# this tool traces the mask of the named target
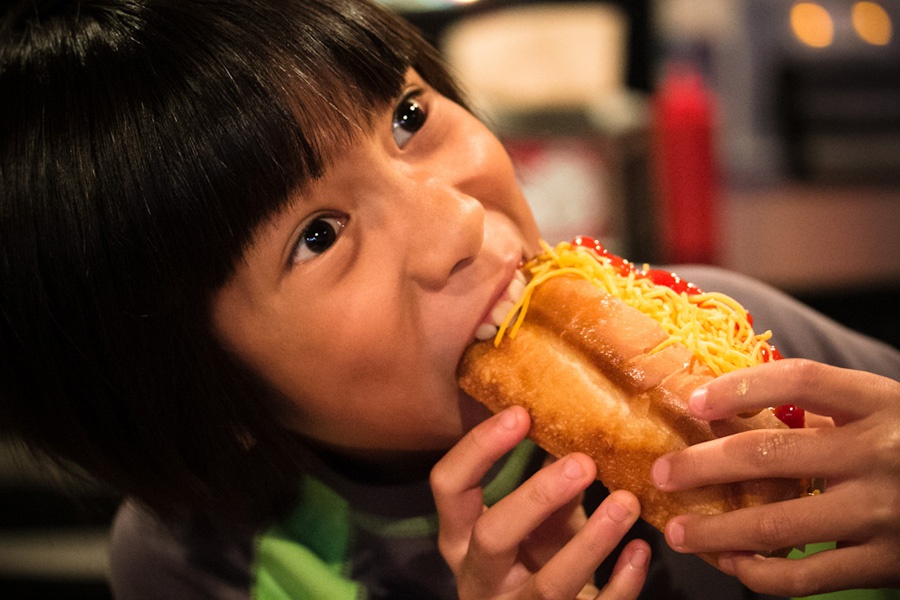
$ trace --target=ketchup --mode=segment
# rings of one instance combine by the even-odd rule
[[[606,258],[611,266],[616,269],[620,275],[626,276],[631,272],[635,271],[633,265],[628,261],[616,255],[609,252],[600,241],[588,236],[579,236],[573,240],[572,245],[587,248],[594,251],[598,256],[602,256]]]
[[[765,362],[769,362],[777,360],[781,360],[783,358],[780,352],[774,346],[770,346],[769,349],[762,348],[761,352]]]
[[[648,279],[655,284],[670,288],[677,293],[684,293],[691,295],[704,293],[695,285],[682,279],[673,273],[662,270],[638,270],[628,261],[608,251],[599,240],[586,236],[578,236],[572,242],[573,246],[583,247],[592,250],[599,256],[605,257],[611,266],[623,276],[634,273],[635,277]],[[784,423],[792,428],[803,428],[805,423],[805,411],[797,406],[789,404],[773,408],[773,413]],[[763,361],[770,362],[783,359],[781,353],[773,345],[761,350]],[[752,316],[747,312],[747,319],[752,327],[753,321]]]
[[[805,428],[805,410],[792,404],[787,404],[772,408],[773,413],[785,424],[792,428]],[[762,353],[765,362],[770,362],[783,359],[783,357],[776,347],[771,346],[767,349],[763,348]]]
[[[670,272],[656,269],[646,270],[637,270],[632,263],[608,251],[601,242],[593,238],[585,236],[579,236],[573,240],[572,245],[591,249],[598,255],[606,258],[611,266],[617,270],[620,275],[627,276],[633,272],[636,278],[648,279],[654,284],[670,288],[677,293],[685,293],[692,295],[704,293],[700,288]]]
[[[685,293],[691,295],[703,293],[698,287],[687,281],[682,279],[673,273],[661,270],[649,270],[642,273],[654,284],[668,287],[678,294]]]
[[[805,412],[803,409],[791,404],[774,407],[773,412],[780,420],[791,428],[803,428],[805,425]]]

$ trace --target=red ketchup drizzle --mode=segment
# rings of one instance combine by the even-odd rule
[[[672,273],[666,271],[653,269],[646,271],[642,271],[643,275],[651,281],[652,283],[670,288],[677,294],[685,293],[689,295],[693,295],[703,293],[698,287]]]
[[[791,428],[803,428],[805,425],[805,412],[803,409],[791,404],[774,407],[773,412],[780,420]]]
[[[585,236],[579,236],[572,241],[572,245],[587,248],[594,251],[597,255],[606,258],[611,266],[615,268],[621,276],[627,276],[633,272],[636,278],[648,279],[654,284],[670,288],[677,293],[685,293],[692,295],[704,293],[700,288],[670,272],[656,269],[644,270],[637,269],[632,263],[608,251],[601,242],[593,238]]]
[[[805,410],[792,404],[787,404],[775,407],[772,410],[776,417],[791,428],[805,428]],[[783,358],[780,352],[774,346],[770,346],[768,350],[763,348],[762,352],[765,362],[772,362]]]
[[[583,247],[592,250],[599,256],[606,258],[611,266],[617,270],[620,275],[625,276],[632,272],[636,277],[648,279],[655,284],[670,288],[678,294],[685,293],[689,295],[702,294],[702,290],[695,285],[682,279],[673,273],[661,270],[652,269],[648,270],[638,270],[628,261],[608,251],[599,240],[587,236],[578,236],[572,242],[573,246]],[[772,408],[774,415],[791,428],[803,428],[805,424],[805,413],[803,409],[789,404]],[[782,354],[773,346],[761,349],[764,363],[782,359]],[[747,321],[753,326],[753,319],[751,314],[747,311]]]

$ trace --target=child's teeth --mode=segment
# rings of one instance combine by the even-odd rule
[[[491,318],[494,323],[498,325],[502,323],[511,309],[514,307],[515,303],[510,300],[504,300],[496,305],[491,312]]]
[[[524,294],[527,280],[521,271],[517,271],[515,277],[510,283],[505,294],[503,299],[493,308],[489,316],[491,322],[481,324],[477,329],[475,335],[476,339],[482,341],[494,338],[497,334],[500,327],[509,313]]]
[[[517,278],[511,281],[508,288],[508,292],[512,300],[516,303],[522,296],[526,288],[526,284],[522,281]]]
[[[499,328],[497,326],[490,324],[486,323],[479,326],[476,331],[475,336],[477,340],[482,341],[488,340],[494,338],[498,332]]]

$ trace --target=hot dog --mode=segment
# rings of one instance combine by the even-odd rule
[[[771,332],[755,333],[750,315],[737,302],[721,294],[705,292],[669,273],[637,267],[606,251],[600,243],[588,238],[576,238],[575,242],[544,247],[544,252],[523,267],[528,283],[520,298],[514,300],[492,338],[473,343],[464,354],[458,372],[461,389],[496,413],[511,405],[524,406],[532,416],[531,438],[553,456],[583,451],[596,461],[598,478],[609,490],[626,489],[636,494],[642,504],[642,518],[661,531],[672,516],[688,513],[714,514],[754,505],[798,497],[805,493],[809,482],[797,480],[766,480],[708,486],[669,494],[653,488],[648,474],[654,461],[663,454],[718,437],[752,429],[782,429],[787,427],[770,409],[751,416],[708,422],[692,417],[686,404],[691,391],[723,373],[780,358],[770,341]]]

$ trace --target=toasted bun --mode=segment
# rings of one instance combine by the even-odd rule
[[[681,343],[666,343],[670,336],[658,322],[578,274],[565,274],[545,280],[530,293],[527,316],[519,324],[514,336],[507,336],[496,345],[490,340],[473,344],[466,352],[458,370],[461,388],[496,413],[512,405],[525,406],[532,418],[531,438],[555,457],[578,451],[591,456],[597,465],[598,478],[610,490],[625,489],[634,493],[641,502],[643,519],[662,531],[669,518],[685,513],[716,514],[744,507],[797,497],[805,493],[806,482],[795,480],[764,480],[709,486],[682,492],[666,493],[653,488],[649,475],[652,464],[661,455],[725,435],[758,428],[781,429],[787,428],[769,409],[751,417],[708,422],[694,418],[687,409],[687,399],[692,391],[716,376],[710,368],[697,360],[693,352]]]

